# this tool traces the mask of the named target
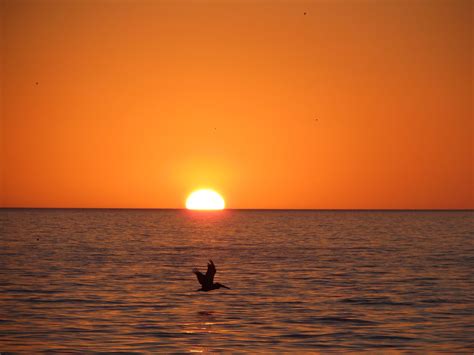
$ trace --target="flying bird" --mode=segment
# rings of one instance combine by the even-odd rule
[[[196,275],[198,280],[202,287],[203,288],[196,290],[199,291],[206,291],[204,292],[210,291],[216,289],[223,288],[230,289],[230,288],[226,286],[219,283],[214,283],[214,276],[216,273],[216,268],[212,260],[209,260],[207,271],[205,275],[199,271],[200,270],[194,269],[193,271]]]

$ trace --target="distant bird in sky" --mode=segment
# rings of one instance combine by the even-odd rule
[[[230,289],[230,288],[226,286],[219,283],[214,283],[214,276],[216,273],[216,269],[214,264],[212,260],[209,260],[207,271],[205,275],[200,272],[199,270],[195,269],[193,271],[196,275],[198,280],[202,287],[203,288],[196,290],[199,291],[206,291],[204,292],[210,291],[216,289],[223,288]]]

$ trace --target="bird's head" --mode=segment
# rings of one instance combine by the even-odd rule
[[[230,288],[222,284],[218,283],[215,284],[216,288],[223,288],[230,289]]]

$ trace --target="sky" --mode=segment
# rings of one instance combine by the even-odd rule
[[[433,0],[234,1],[68,0],[0,0],[1,41],[0,100],[0,206],[7,207],[183,208],[187,196],[196,188],[213,188],[222,194],[228,208],[341,209],[473,209],[473,112],[472,69],[473,1]]]

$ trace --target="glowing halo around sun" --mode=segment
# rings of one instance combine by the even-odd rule
[[[223,210],[225,206],[225,202],[221,195],[215,191],[211,189],[201,189],[193,192],[189,195],[186,201],[186,208],[190,210]]]

